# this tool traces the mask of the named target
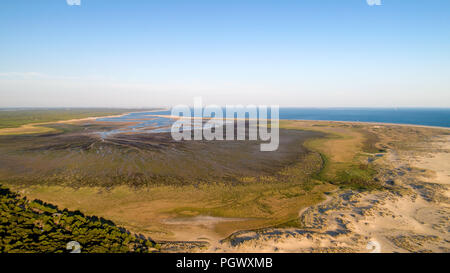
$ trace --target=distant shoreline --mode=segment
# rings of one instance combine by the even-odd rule
[[[0,135],[14,135],[40,133],[48,132],[53,129],[42,127],[36,127],[39,126],[51,124],[73,123],[92,120],[97,121],[98,119],[111,118],[122,117],[130,114],[137,113],[148,113],[166,111],[170,111],[169,107],[160,109],[137,111],[128,112],[121,114],[115,115],[101,116],[97,116],[75,119],[63,120],[47,122],[25,124],[21,126],[13,128],[4,128],[0,129]],[[288,118],[286,119],[278,119],[281,121],[292,121],[315,122],[343,123],[352,124],[356,124],[378,126],[405,126],[421,128],[439,129],[450,130],[450,127],[427,125],[417,124],[399,123],[383,122],[361,121],[328,120],[318,120],[296,119],[292,119]],[[184,118],[179,116],[165,115],[149,115],[149,116],[166,118],[173,119],[177,119]],[[199,118],[197,117],[190,117],[193,118]],[[218,119],[217,117],[212,119]]]
[[[428,125],[412,124],[398,123],[378,122],[356,121],[348,121],[326,120],[314,120],[292,119],[278,119],[281,121],[294,121],[315,122],[321,122],[342,123],[358,124],[369,125],[373,125],[394,126],[403,126],[420,127],[424,128],[445,129],[450,130],[450,127],[445,127]],[[152,116],[159,117],[173,119],[178,119],[185,118],[181,116],[165,115],[154,115]],[[185,117],[186,119],[190,118],[197,119],[200,117]],[[206,119],[221,119],[219,118],[212,118],[206,117]]]
[[[18,135],[25,134],[44,133],[48,133],[54,131],[54,129],[41,126],[44,125],[54,124],[69,123],[67,124],[73,123],[92,120],[96,120],[102,118],[108,118],[119,117],[127,115],[132,113],[149,112],[165,111],[167,109],[155,109],[157,110],[138,111],[128,112],[121,114],[116,115],[98,116],[88,117],[84,118],[80,118],[52,121],[44,122],[30,123],[24,124],[20,126],[16,127],[6,128],[0,128],[0,135]]]
[[[347,121],[327,120],[309,120],[289,119],[281,119],[280,120],[293,121],[297,121],[318,122],[323,122],[344,123],[358,124],[367,125],[373,125],[394,126],[404,126],[417,127],[428,128],[441,129],[445,129],[450,130],[450,127],[437,126],[427,125],[415,124],[397,123],[379,122],[359,121]]]

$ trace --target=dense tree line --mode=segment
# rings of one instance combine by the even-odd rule
[[[37,200],[30,201],[0,185],[0,253],[17,252],[62,253],[72,251],[66,249],[68,242],[75,241],[80,244],[82,253],[90,253],[95,252],[100,253],[111,252],[115,253],[132,252],[153,252],[158,251],[159,245],[142,235],[132,234],[124,228],[117,227],[113,222],[94,216],[86,216],[79,211],[60,210],[56,206]]]

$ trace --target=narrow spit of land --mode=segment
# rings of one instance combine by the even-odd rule
[[[29,134],[48,133],[55,132],[55,129],[45,126],[50,124],[67,123],[73,123],[85,121],[91,121],[101,117],[119,117],[130,113],[144,111],[144,109],[105,109],[55,109],[51,110],[45,109],[23,110],[6,110],[0,111],[0,135],[12,135]],[[156,110],[154,109],[149,109],[144,112]]]

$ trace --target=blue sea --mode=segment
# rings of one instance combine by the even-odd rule
[[[434,126],[450,128],[450,108],[280,108],[279,113],[280,119],[289,120],[318,120],[341,121],[374,122]],[[130,131],[137,130],[148,127],[154,127],[148,132],[162,132],[167,131],[167,127],[170,126],[173,121],[170,119],[160,117],[149,120],[143,120],[149,118],[153,115],[170,115],[172,111],[157,111],[155,112],[147,112],[131,113],[125,116],[109,118],[99,118],[100,121],[123,122],[137,122],[136,124],[129,127]],[[107,133],[118,133],[114,131]]]
[[[280,108],[280,119],[305,120],[319,120],[342,121],[378,122],[386,123],[407,124],[434,126],[446,127],[450,127],[450,108]]]

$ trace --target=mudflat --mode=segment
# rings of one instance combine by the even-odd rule
[[[386,252],[448,251],[449,187],[449,129],[379,124],[317,121],[282,121],[280,125],[280,148],[275,152],[265,153],[259,151],[259,141],[173,141],[168,133],[122,133],[103,138],[97,132],[120,129],[127,124],[114,124],[89,120],[76,122],[49,124],[56,132],[28,135],[0,136],[0,179],[1,183],[29,198],[36,198],[59,206],[110,219],[133,232],[142,233],[161,243],[162,251],[198,251],[324,252],[368,252],[374,244]]]

